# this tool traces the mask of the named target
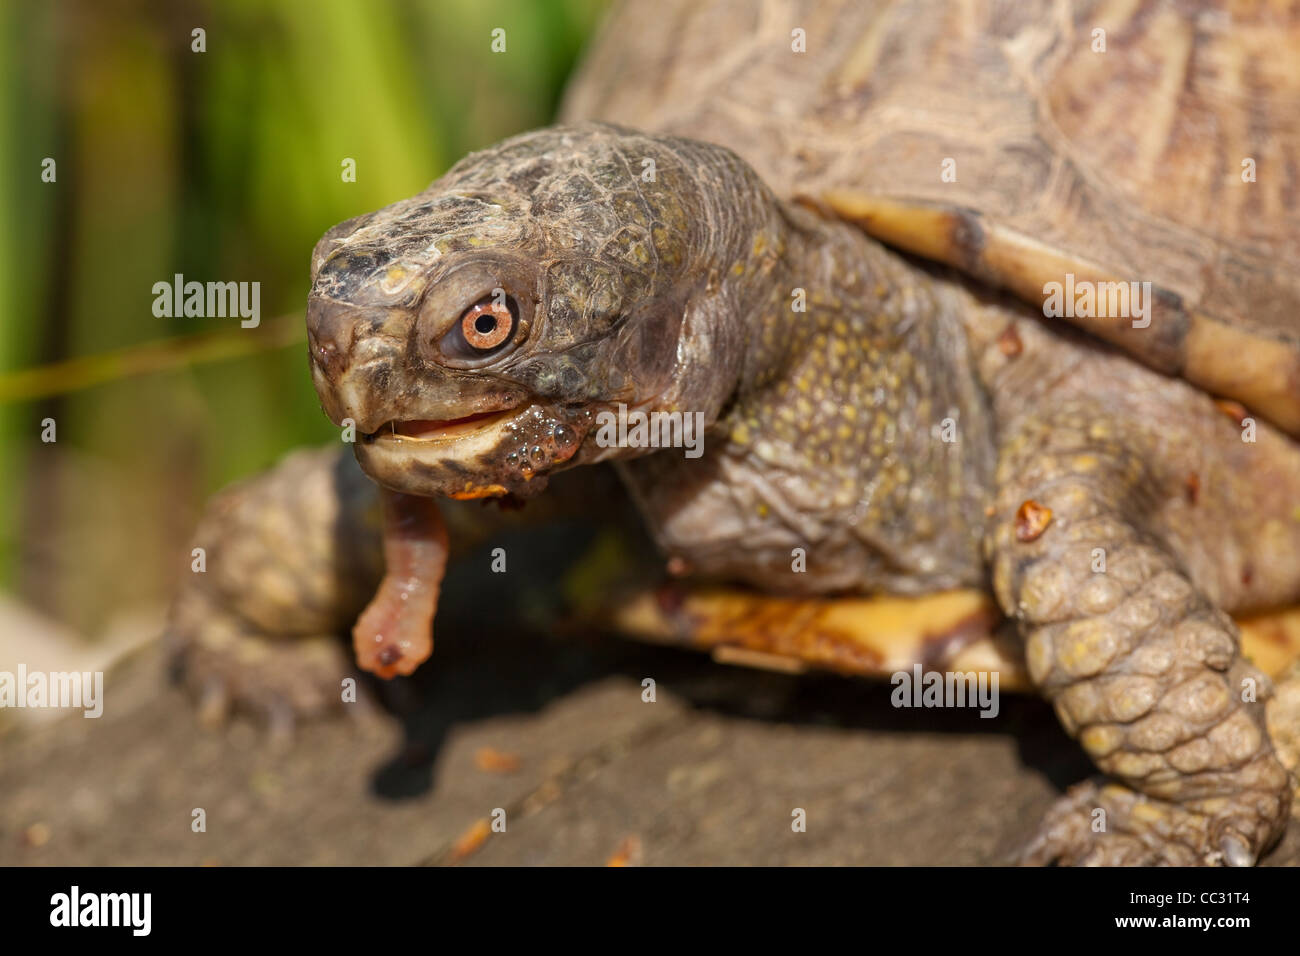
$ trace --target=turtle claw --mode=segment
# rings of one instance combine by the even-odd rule
[[[344,641],[334,636],[267,638],[230,624],[228,618],[211,616],[198,633],[168,635],[172,644],[172,667],[175,678],[195,698],[198,723],[210,730],[222,729],[234,713],[250,714],[266,724],[273,744],[282,747],[290,745],[297,720],[312,719],[343,710],[342,680],[355,675]]]
[[[243,682],[230,680],[212,673],[205,678],[198,693],[195,708],[196,719],[200,726],[207,731],[218,732],[226,727],[234,713],[251,713],[264,720],[270,746],[279,751],[291,749],[298,716],[293,698],[265,687],[259,688],[253,693]],[[186,671],[191,665],[182,660],[176,664],[185,683],[192,683]],[[317,711],[313,706],[307,713],[313,717]]]
[[[296,719],[292,706],[284,697],[276,697],[267,702],[268,739],[271,749],[282,752],[290,749],[293,743]]]
[[[196,707],[196,716],[200,725],[209,730],[218,730],[226,724],[230,713],[230,696],[224,682],[214,677],[205,683]]]
[[[1018,865],[1111,866],[1254,866],[1261,850],[1229,820],[1213,817],[1179,804],[1146,797],[1112,781],[1092,780],[1072,787],[1046,814],[1035,837],[1016,855]]]
[[[1256,864],[1256,856],[1250,849],[1246,840],[1234,831],[1230,831],[1219,841],[1219,846],[1223,863],[1233,867],[1250,867]]]
[[[1137,836],[1120,831],[1094,831],[1095,813],[1098,808],[1098,785],[1090,782],[1074,787],[1051,808],[1045,816],[1036,835],[1018,854],[1015,862],[1022,866],[1132,866],[1155,865],[1161,861]]]

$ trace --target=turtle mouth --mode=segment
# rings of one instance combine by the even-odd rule
[[[365,436],[353,447],[359,463],[371,478],[392,490],[408,494],[461,499],[475,499],[513,495],[526,498],[542,490],[546,484],[545,473],[568,463],[578,450],[590,427],[590,414],[527,400],[508,407],[488,410],[450,419],[392,419]]]
[[[513,416],[520,406],[512,406],[505,409],[483,412],[452,419],[425,419],[393,420],[385,423],[373,433],[365,436],[367,441],[393,442],[446,443],[459,441],[473,436]]]

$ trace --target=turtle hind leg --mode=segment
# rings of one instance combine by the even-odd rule
[[[173,674],[198,701],[200,717],[208,724],[219,724],[231,710],[251,712],[266,718],[273,729],[284,730],[298,717],[314,717],[341,709],[345,699],[344,679],[356,676],[344,637],[382,576],[377,492],[346,451],[333,448],[293,453],[272,470],[226,489],[209,504],[196,534],[190,569],[173,603],[166,632]]]

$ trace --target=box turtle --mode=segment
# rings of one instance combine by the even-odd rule
[[[1297,643],[1300,590],[1300,74],[1300,9],[1265,3],[803,3],[676,0],[618,5],[578,71],[557,124],[467,156],[421,194],[333,227],[314,249],[308,319],[311,373],[326,415],[343,429],[344,450],[306,451],[216,499],[198,533],[209,562],[175,601],[170,628],[180,670],[212,718],[237,703],[280,718],[335,710],[346,665],[332,636],[352,626],[358,665],[383,677],[411,673],[432,651],[431,622],[448,551],[505,523],[598,509],[607,492],[551,476],[576,466],[612,462],[664,557],[672,587],[649,581],[609,613],[623,630],[762,662],[791,659],[852,672],[991,670],[1045,695],[1101,773],[1063,796],[1023,851],[1026,863],[1250,865],[1280,837],[1292,805],[1300,680],[1277,681]]]

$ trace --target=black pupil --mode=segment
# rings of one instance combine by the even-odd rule
[[[475,329],[479,334],[486,335],[496,330],[498,322],[497,316],[493,313],[483,313],[478,316],[475,321]]]

